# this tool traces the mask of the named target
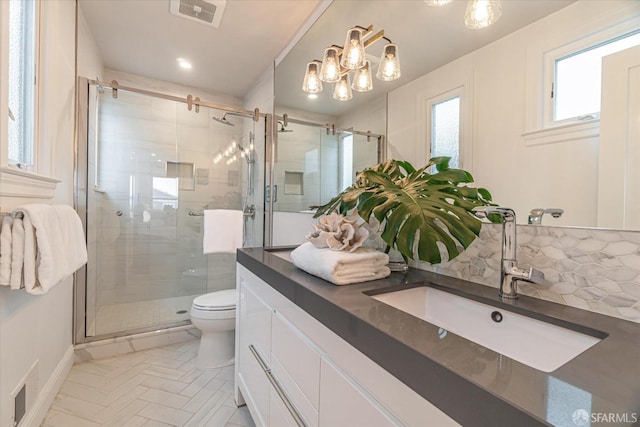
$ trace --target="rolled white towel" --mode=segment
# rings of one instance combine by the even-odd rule
[[[290,257],[296,267],[337,285],[342,285],[380,279],[390,275],[390,271],[387,265],[389,260],[388,255],[370,248],[359,248],[353,252],[336,251],[326,248],[321,249],[317,248],[311,243],[307,242],[292,251]]]
[[[4,216],[2,222],[0,233],[0,285],[6,286],[10,285],[11,265],[12,253],[12,217],[8,216]]]

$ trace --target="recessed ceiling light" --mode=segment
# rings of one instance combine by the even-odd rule
[[[182,58],[177,58],[178,65],[182,68],[185,69],[191,69],[192,67],[191,63],[188,61]]]
[[[308,98],[311,99],[317,99],[318,97],[318,95],[314,93],[310,93],[309,95],[308,93]]]

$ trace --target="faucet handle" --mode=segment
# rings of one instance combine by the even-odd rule
[[[537,284],[541,284],[543,283],[545,279],[544,272],[541,271],[532,267],[530,269],[529,268],[528,281]]]
[[[481,219],[488,218],[489,215],[494,214],[500,215],[503,221],[510,220],[515,221],[515,213],[513,209],[504,207],[496,206],[480,206],[472,209],[474,215]]]

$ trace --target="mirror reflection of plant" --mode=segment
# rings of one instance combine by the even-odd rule
[[[370,221],[372,215],[380,222],[382,229],[381,238],[389,247],[397,249],[405,259],[419,259],[434,264],[442,262],[440,242],[450,261],[461,253],[457,243],[466,249],[480,233],[481,221],[472,213],[473,207],[493,205],[491,195],[487,189],[466,186],[474,180],[470,173],[461,169],[449,169],[449,157],[434,157],[424,166],[417,170],[407,161],[390,160],[368,168],[358,174],[356,182],[317,210],[316,217],[335,211],[344,215],[354,211],[366,221]],[[429,173],[433,165],[436,169],[435,173]]]

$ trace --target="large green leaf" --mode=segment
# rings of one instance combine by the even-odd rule
[[[491,194],[485,189],[465,186],[474,179],[466,170],[448,168],[449,157],[432,158],[423,168],[416,169],[409,162],[392,160],[374,166],[359,173],[356,182],[318,210],[315,217],[335,211],[346,215],[354,210],[367,222],[373,215],[383,226],[381,237],[390,247],[395,247],[406,258],[412,259],[416,258],[435,264],[441,262],[441,247],[451,260],[461,253],[459,247],[467,248],[480,232],[481,222],[470,212],[477,206],[491,205]],[[436,173],[428,173],[433,165]]]

